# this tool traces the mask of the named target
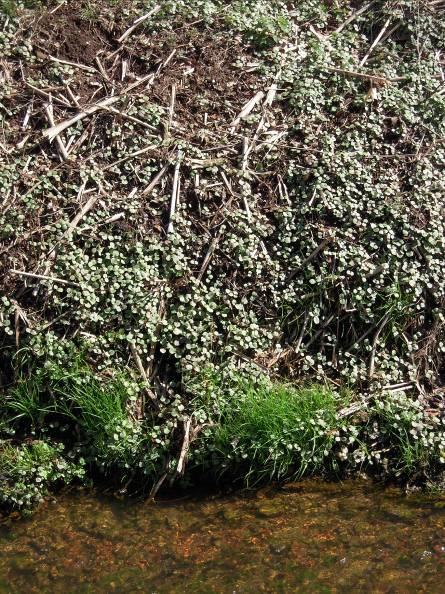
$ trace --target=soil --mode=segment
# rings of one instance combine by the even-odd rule
[[[30,40],[37,60],[22,66],[16,61],[10,61],[16,91],[8,103],[12,110],[20,101],[22,106],[11,121],[8,140],[15,146],[23,137],[22,121],[30,104],[33,111],[26,131],[30,138],[24,148],[27,154],[37,154],[44,172],[48,166],[47,157],[41,154],[42,148],[63,177],[73,177],[77,169],[76,161],[60,164],[55,143],[50,145],[41,136],[42,129],[49,127],[43,107],[48,100],[23,83],[26,79],[51,81],[40,87],[53,95],[54,121],[59,122],[74,115],[80,107],[93,103],[109,95],[113,89],[116,94],[139,78],[153,72],[174,52],[170,63],[157,74],[154,84],[146,91],[141,87],[136,92],[148,93],[151,100],[168,111],[171,101],[172,86],[177,89],[170,135],[202,149],[217,147],[226,143],[224,139],[232,121],[260,88],[257,73],[235,64],[236,59],[240,64],[256,61],[252,49],[237,36],[229,35],[223,30],[208,30],[202,22],[168,31],[150,31],[141,27],[122,44],[116,40],[132,23],[132,17],[122,16],[107,3],[93,5],[98,12],[94,18],[86,18],[87,2],[74,3],[69,2],[52,12],[47,9],[41,13],[23,14],[22,30]],[[51,71],[55,65],[50,56],[96,69],[97,73],[74,67],[75,78],[70,84],[70,89],[77,97],[79,106],[64,107],[57,99],[57,95],[69,98],[62,79],[57,83]],[[96,138],[103,138],[103,147],[109,143],[106,133],[121,117],[105,112],[100,112],[84,121],[84,129]],[[22,265],[23,242],[11,241],[4,250],[9,255],[4,260],[3,272],[12,267],[11,261]],[[242,138],[231,135],[231,147],[223,152],[225,159],[236,165],[241,155]],[[40,213],[35,220],[29,220],[29,233],[32,240],[40,240],[39,217],[43,216],[47,222],[57,215],[59,208],[56,204],[54,212]],[[21,178],[20,195],[25,195],[36,180],[27,179],[26,173]],[[78,164],[90,154],[87,140],[77,154]],[[182,191],[193,203],[196,199],[193,189],[184,184]],[[167,146],[159,148],[163,161],[172,157]],[[96,57],[100,58],[107,77],[99,73]],[[104,166],[110,163],[98,153],[94,158]],[[128,65],[126,77],[122,81],[122,67],[124,60]],[[14,284],[22,285],[21,279],[10,278]],[[158,221],[149,220],[151,227]],[[265,187],[264,193],[269,194],[269,188]],[[129,225],[126,220],[118,225]],[[39,167],[37,160],[33,167]]]
[[[107,18],[107,6],[92,20],[85,17],[86,3],[64,5],[53,13],[46,11],[26,25],[32,32],[30,36],[38,62],[33,70],[33,79],[38,76],[36,71],[52,64],[49,56],[91,67],[97,68],[96,57],[100,59],[115,89],[121,87],[152,71],[175,50],[175,55],[165,70],[157,78],[151,90],[154,101],[167,108],[170,104],[172,85],[176,85],[176,95],[174,119],[179,125],[174,135],[192,140],[193,130],[203,128],[203,121],[206,116],[209,133],[223,122],[228,125],[257,90],[256,86],[257,74],[235,66],[234,60],[252,60],[252,51],[240,38],[226,35],[224,31],[218,34],[206,30],[202,23],[188,27],[181,27],[174,31],[146,32],[142,30],[130,36],[122,46],[117,41],[118,37],[132,22],[119,23]],[[95,81],[104,82],[98,72],[97,78],[79,68],[73,90],[80,98],[80,104],[98,100],[106,94],[94,85]],[[127,78],[122,82],[122,62],[127,62]],[[201,145],[207,142],[202,136],[193,140]]]
[[[94,65],[94,61],[97,54],[105,49],[110,47],[112,42],[111,31],[107,31],[102,20],[91,21],[83,15],[83,5],[76,2],[76,6],[63,6],[54,13],[44,12],[35,22],[33,34],[34,42],[43,54],[48,53],[58,58],[90,66]]]
[[[213,33],[192,29],[182,29],[176,34],[161,34],[151,37],[150,42],[153,48],[162,48],[168,55],[173,49],[178,48],[174,63],[156,83],[153,89],[153,95],[161,104],[169,105],[172,85],[176,85],[175,118],[184,130],[202,129],[205,112],[210,130],[223,122],[229,124],[256,91],[257,77],[255,73],[247,73],[234,65],[234,56],[242,58],[248,56],[248,48],[244,47],[239,39],[222,35],[217,36]]]

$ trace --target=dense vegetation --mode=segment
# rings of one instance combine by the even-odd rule
[[[445,18],[443,1],[377,0],[363,5],[349,0],[253,1],[191,0],[153,1],[16,2],[0,1],[1,296],[0,303],[0,503],[26,506],[43,496],[49,485],[87,476],[107,475],[124,490],[139,488],[154,494],[161,486],[200,477],[237,479],[242,482],[295,478],[313,472],[345,473],[361,471],[423,483],[440,480],[445,456],[443,394],[445,339],[445,217],[445,67],[444,62]]]

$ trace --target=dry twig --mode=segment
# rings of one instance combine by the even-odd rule
[[[150,398],[153,403],[157,406],[159,405],[156,396],[150,387],[149,380],[147,376],[139,354],[136,347],[135,343],[130,343],[130,350],[139,372],[144,383],[145,392]],[[145,405],[143,398],[139,407],[142,413]]]
[[[119,37],[118,42],[123,43],[133,32],[136,28],[150,17],[157,13],[161,10],[161,5],[157,5],[147,13],[135,20],[132,26],[128,29]]]
[[[58,133],[55,137],[61,157],[65,161],[69,159],[69,156],[66,148],[59,134]],[[55,126],[53,114],[52,102],[45,104],[45,110],[46,116],[50,126]]]
[[[182,151],[179,149],[178,151],[174,173],[172,192],[171,197],[169,219],[169,223],[167,229],[167,234],[172,233],[174,229],[174,225],[173,220],[179,200],[179,196],[180,180],[179,176],[182,157]]]
[[[351,14],[342,24],[335,29],[334,33],[341,33],[345,27],[346,27],[352,22],[359,16],[365,12],[375,4],[376,4],[376,0],[372,0],[374,1],[369,2],[353,12]]]
[[[59,284],[63,284],[68,286],[72,286],[79,287],[81,284],[70,281],[66,281],[66,280],[51,276],[43,275],[21,271],[13,269],[10,269],[9,272],[16,275],[35,279],[51,281]]]

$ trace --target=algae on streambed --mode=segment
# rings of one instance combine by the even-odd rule
[[[31,519],[10,522],[0,528],[0,593],[52,594],[117,592],[229,594],[263,592],[339,594],[365,593],[442,594],[445,575],[445,503],[443,498],[415,495],[403,498],[398,490],[380,489],[367,482],[324,483],[320,481],[306,481],[278,490],[270,487],[243,495],[187,498],[153,504],[133,504],[81,493],[67,494],[41,507]]]

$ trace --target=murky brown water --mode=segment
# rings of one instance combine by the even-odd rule
[[[445,498],[418,496],[403,497],[398,490],[381,490],[369,483],[326,484],[319,482],[307,482],[288,487],[280,493],[269,488],[250,495],[148,504],[138,504],[101,499],[83,494],[61,496],[56,503],[47,503],[30,520],[22,520],[0,527],[0,593],[134,593],[251,593],[255,592],[350,593],[443,593],[445,589]]]

